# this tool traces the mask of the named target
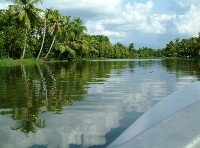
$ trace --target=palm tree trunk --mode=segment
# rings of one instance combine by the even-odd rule
[[[27,43],[27,38],[28,34],[26,29],[26,34],[24,46],[23,51],[21,58],[22,59],[24,59],[26,49]]]
[[[56,38],[56,34],[53,39],[52,43],[48,52],[45,57],[45,60],[47,58],[54,44]]]
[[[37,60],[40,56],[41,52],[43,48],[45,38],[46,34],[46,15],[45,17],[44,20],[45,18],[44,23],[45,23],[44,26],[44,30],[42,43],[39,53],[37,57]]]
[[[25,43],[24,48],[23,48],[23,53],[22,53],[21,59],[24,59],[24,56],[25,56],[26,46],[27,44]],[[25,37],[26,39],[25,40],[27,40],[27,37]],[[25,42],[27,42],[25,41]]]

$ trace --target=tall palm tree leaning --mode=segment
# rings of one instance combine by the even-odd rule
[[[42,42],[39,53],[38,54],[37,59],[39,59],[41,52],[43,48],[45,38],[46,34],[47,23],[46,20],[46,12],[44,12],[44,24],[43,35]]]
[[[38,60],[40,56],[43,48],[44,47],[44,43],[46,35],[47,30],[48,32],[47,26],[49,25],[49,21],[47,20],[52,19],[52,15],[53,11],[50,9],[46,9],[44,12],[43,16],[42,17],[43,22],[44,20],[44,24],[43,33],[42,42],[39,53],[38,54],[37,58]]]
[[[39,14],[40,10],[34,6],[36,4],[40,2],[42,2],[42,0],[11,0],[14,4],[15,5],[10,5],[10,9],[12,13],[13,17],[17,18],[18,19],[22,22],[25,32],[26,35],[25,40],[24,46],[23,48],[23,52],[21,58],[22,59],[24,59],[25,54],[27,46],[27,42],[28,32],[31,28],[35,27],[35,26],[39,21]]]
[[[56,37],[59,33],[61,33],[60,23],[62,22],[62,19],[60,14],[58,10],[54,10],[56,11],[52,11],[51,13],[52,17],[51,15],[51,20],[50,20],[52,23],[51,29],[49,30],[53,30],[51,32],[53,36],[54,36],[50,47],[45,57],[44,57],[46,60],[49,54],[50,53],[55,41]]]

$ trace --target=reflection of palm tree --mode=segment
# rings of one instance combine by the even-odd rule
[[[14,130],[22,129],[20,130],[25,133],[36,132],[37,128],[42,127],[44,127],[45,123],[43,119],[43,121],[40,120],[39,121],[37,116],[41,113],[40,106],[38,105],[42,102],[38,102],[38,100],[33,99],[29,91],[30,83],[28,80],[28,79],[25,67],[24,65],[21,66],[22,76],[24,80],[24,87],[25,89],[23,90],[25,93],[26,100],[23,100],[26,102],[22,102],[25,104],[25,107],[18,106],[18,107],[13,109],[13,119],[18,121],[18,125],[15,127],[10,127]]]
[[[56,87],[56,80],[54,75],[52,71],[48,65],[46,63],[45,66],[47,70],[48,75],[50,76],[53,81],[54,87]]]
[[[48,105],[48,109],[51,111],[52,111],[57,114],[61,114],[63,104],[62,100],[63,101],[62,97],[61,99],[59,95],[59,89],[58,91],[56,80],[54,75],[52,71],[48,65],[46,64],[45,63],[45,67],[47,70],[48,75],[51,77],[53,84],[53,86],[56,96],[53,96],[53,98],[49,98],[47,105]]]
[[[27,99],[28,97],[27,101],[27,105],[32,106],[31,103],[32,105],[32,99],[28,90],[29,90],[29,85],[27,76],[25,66],[23,65],[21,65],[22,75],[24,78],[25,86],[25,90],[24,91],[26,95]]]
[[[100,81],[94,78],[104,78],[109,77],[108,73],[109,73],[113,64],[116,69],[125,68],[126,63],[107,63],[97,62],[91,63],[81,61],[77,62],[71,62],[71,64],[51,65],[36,65],[36,67],[29,68],[24,66],[19,67],[17,72],[15,68],[15,73],[12,71],[7,72],[3,71],[4,75],[8,75],[8,77],[12,77],[13,73],[15,79],[9,79],[0,85],[6,85],[6,91],[10,90],[7,94],[11,91],[15,91],[16,87],[22,93],[15,101],[10,101],[6,103],[6,108],[12,108],[11,112],[13,120],[17,121],[17,125],[11,128],[14,130],[18,129],[25,133],[35,132],[41,127],[45,127],[45,121],[40,119],[39,116],[42,112],[47,110],[52,112],[56,114],[60,114],[65,106],[70,106],[75,101],[82,101],[84,98],[84,96],[87,92],[87,88],[88,82],[94,81]],[[37,87],[36,92],[37,96],[32,96],[33,87]],[[40,91],[45,91],[46,98],[41,98]],[[4,100],[0,99],[0,103],[1,107],[5,107],[5,106],[1,105],[8,100]],[[19,79],[24,83],[17,83]],[[8,95],[9,98],[14,98],[13,95],[11,96]],[[34,83],[32,82],[32,78],[34,79]],[[12,86],[8,85],[14,83]],[[46,93],[48,89],[48,94]],[[34,74],[37,73],[37,76]]]
[[[45,99],[47,100],[48,99],[47,94],[48,91],[47,90],[46,80],[43,73],[42,69],[41,69],[39,64],[37,64],[37,67],[39,74],[40,75],[43,87],[43,92],[45,95]]]
[[[47,87],[45,78],[42,70],[39,65],[40,64],[37,64],[37,68],[39,72],[41,78],[43,82],[43,84],[45,88],[46,97],[45,106],[47,106],[48,110],[52,111],[57,114],[60,114],[62,110],[62,107],[67,104],[68,105],[69,105],[73,102],[66,102],[68,101],[60,97],[58,93],[59,93],[59,89],[58,91],[56,80],[54,75],[52,71],[48,65],[46,64],[45,63],[45,67],[47,71],[48,76],[52,79],[53,85],[53,92],[57,92],[53,94],[56,94],[56,96],[50,96],[52,94],[48,94],[50,95],[48,96],[47,91]],[[52,91],[49,90],[48,92],[50,93]]]
[[[72,105],[73,101],[76,100],[80,100],[82,99],[81,96],[77,97],[70,93],[78,93],[80,90],[77,89],[84,89],[84,87],[77,87],[80,86],[84,86],[81,83],[77,84],[76,83],[80,81],[80,77],[74,73],[74,71],[76,68],[75,69],[71,71],[70,75],[74,74],[77,76],[73,78],[75,79],[69,79],[74,82],[73,87],[71,83],[70,83],[66,86],[70,86],[69,85],[71,86],[69,87],[64,86],[63,88],[57,81],[55,77],[55,75],[48,64],[46,64],[44,65],[47,71],[48,76],[52,79],[53,87],[51,87],[52,91],[50,89],[48,92],[50,93],[48,97],[47,104],[46,103],[48,110],[49,110],[56,114],[60,114],[62,112],[63,108],[63,106],[68,106]],[[68,96],[67,99],[65,95],[65,98],[63,93],[65,93],[68,92]],[[79,92],[82,93],[82,92],[83,91]],[[76,89],[78,90],[73,90]],[[79,93],[78,95],[80,95]],[[52,92],[52,95],[51,93]]]
[[[50,111],[54,111],[52,112],[56,114],[61,114],[63,109],[63,106],[68,106],[72,105],[72,100],[68,99],[60,98],[53,98],[49,100],[49,104],[48,108]]]
[[[15,127],[11,127],[12,130],[17,130],[21,129],[21,131],[27,134],[31,132],[36,132],[37,130],[37,128],[44,128],[45,126],[45,120],[39,120],[36,114],[37,114],[39,113],[33,114],[35,113],[31,113],[31,109],[33,108],[28,108],[30,109],[25,109],[20,116],[18,113],[18,110],[15,109],[13,114],[17,114],[17,116],[14,115],[14,116],[19,118],[18,125]]]

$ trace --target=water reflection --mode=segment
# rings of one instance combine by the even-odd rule
[[[92,146],[97,147],[105,147],[125,129],[143,113],[151,107],[163,97],[168,95],[186,84],[199,80],[200,68],[199,61],[157,60],[132,60],[113,61],[92,61],[88,62],[84,61],[65,63],[47,64],[31,66],[24,66],[0,68],[0,147],[43,147],[88,147]],[[129,123],[126,121],[128,117]]]
[[[195,77],[198,77],[199,79],[200,71],[200,60],[193,60],[187,59],[189,60],[179,59],[180,60],[176,59],[165,59],[167,60],[163,60],[161,64],[165,67],[167,71],[168,71],[176,73],[177,78],[178,77],[186,76],[193,77],[191,76]]]

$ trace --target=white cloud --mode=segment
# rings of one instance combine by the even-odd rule
[[[120,6],[120,0],[79,0],[78,2],[75,0],[59,0],[59,2],[54,0],[47,0],[49,1],[44,1],[43,6],[44,4],[45,8],[47,7],[52,7],[56,9],[60,9],[77,10],[83,10],[93,12],[95,13],[108,14],[116,12],[117,8]]]
[[[103,26],[103,22],[101,21],[88,21],[86,24],[87,28],[89,28],[92,35],[93,34],[99,34],[108,36],[113,37],[124,37],[125,35],[125,33],[124,32],[116,31],[112,31],[107,29]],[[109,21],[108,19],[107,21]]]
[[[200,31],[200,4],[198,5],[191,5],[189,10],[186,14],[182,15],[179,15],[177,20],[176,22],[176,26],[179,33],[192,35],[193,36],[197,36],[199,31]]]
[[[147,31],[151,32],[155,32],[157,34],[163,34],[167,32],[167,23],[174,20],[176,17],[176,15],[174,14],[169,14],[171,15],[166,14],[162,14],[158,15],[159,14],[154,14],[152,15],[151,16],[151,24],[150,24],[148,28],[147,26]]]
[[[194,5],[198,5],[199,4],[199,0],[175,0],[175,3],[179,5],[179,6],[183,8],[187,7],[191,7],[189,6],[193,4]]]
[[[152,14],[152,10],[154,5],[152,1],[148,1],[146,4],[142,4],[136,3],[132,6],[129,4],[124,7],[126,8],[128,7],[124,13],[124,17],[128,16],[127,17],[130,22],[130,26],[133,26],[135,29],[140,31],[144,33],[155,34],[161,34],[166,33],[166,27],[165,23],[169,21],[174,18],[174,15],[160,14]]]
[[[96,34],[100,33],[112,37],[112,36],[125,37],[122,35],[126,35],[128,32],[133,31],[139,31],[143,33],[154,34],[163,34],[167,32],[166,27],[166,23],[174,19],[176,16],[173,14],[167,15],[169,14],[152,14],[152,9],[154,8],[154,4],[151,0],[146,3],[134,3],[132,4],[128,2],[122,6],[121,7],[120,11],[121,12],[116,15],[109,18],[106,16],[100,20],[96,21],[97,22],[93,21],[93,25],[87,25],[89,32],[89,33]],[[117,27],[105,27],[111,25],[117,25]],[[91,24],[91,20],[90,22],[89,20],[87,24]],[[105,28],[110,28],[106,30],[105,29]],[[120,33],[119,31],[115,30],[120,30]]]
[[[150,0],[145,4],[141,3],[135,3],[131,6],[130,2],[129,4],[128,2],[125,6],[126,10],[127,9],[130,11],[134,11],[132,12],[137,13],[141,14],[146,15],[150,12],[151,12],[152,8],[154,7],[154,3]]]

